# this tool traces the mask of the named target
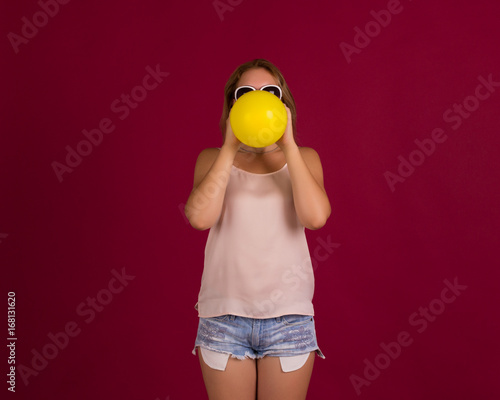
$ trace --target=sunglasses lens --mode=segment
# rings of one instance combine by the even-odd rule
[[[238,99],[243,95],[251,91],[253,91],[254,90],[248,87],[242,87],[237,89],[235,95],[236,99]]]
[[[270,93],[275,95],[279,98],[281,99],[281,93],[279,87],[275,86],[268,86],[266,87],[265,87],[261,90],[264,90]]]

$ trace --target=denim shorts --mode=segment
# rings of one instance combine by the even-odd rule
[[[291,314],[272,318],[258,319],[227,314],[220,316],[206,318],[200,317],[193,355],[197,346],[213,351],[230,354],[234,357],[240,359],[248,358],[257,359],[267,356],[285,357],[301,355],[315,351],[318,356],[325,358],[318,346],[317,342],[314,319],[312,315],[303,315]]]

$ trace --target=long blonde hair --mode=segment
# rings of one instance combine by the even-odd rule
[[[263,59],[255,59],[238,66],[236,69],[231,75],[225,86],[224,93],[224,99],[223,110],[219,125],[224,139],[226,128],[226,121],[229,115],[233,102],[236,86],[243,73],[251,69],[258,68],[263,68],[270,72],[278,81],[278,83],[282,90],[282,100],[287,107],[291,110],[293,134],[295,140],[296,138],[296,107],[294,99],[290,90],[280,70],[273,64],[267,60]]]

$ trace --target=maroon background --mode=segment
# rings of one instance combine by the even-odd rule
[[[205,399],[205,391],[197,358],[191,355],[198,321],[194,307],[199,289],[206,233],[191,229],[178,209],[190,193],[195,160],[201,149],[222,143],[218,127],[225,81],[237,65],[256,57],[268,58],[282,70],[296,98],[300,144],[317,149],[323,161],[326,187],[333,206],[332,216],[322,230],[307,232],[312,251],[322,239],[339,244],[333,253],[317,264],[315,303],[318,340],[327,360],[316,359],[308,399],[358,399],[349,377],[353,374],[363,377],[364,359],[372,361],[381,352],[380,343],[393,341],[402,330],[410,333],[413,341],[370,386],[361,387],[361,397],[368,399],[499,399],[498,244],[500,88],[454,131],[443,119],[443,112],[474,93],[480,75],[500,81],[498,13],[498,1],[401,1],[402,10],[349,64],[339,48],[341,42],[353,43],[355,30],[373,19],[369,11],[387,8],[387,1],[328,1],[300,2],[245,0],[219,18],[211,1],[148,1],[70,1],[15,55],[6,34],[20,33],[24,16],[30,19],[41,7],[34,1],[2,2],[2,108],[0,153],[2,292],[5,316],[7,291],[17,292],[17,363],[31,368],[32,350],[40,351],[49,342],[48,334],[62,331],[67,323],[74,320],[82,330],[26,387],[18,374],[15,397],[27,399]],[[51,166],[52,161],[64,162],[67,144],[74,148],[83,137],[81,129],[93,129],[107,116],[117,126],[60,184]],[[414,140],[427,138],[439,126],[449,138],[403,183],[390,190],[383,173],[397,171],[399,155],[406,158],[416,147]],[[111,102],[141,83],[147,66],[156,67],[171,74],[122,122],[110,108]],[[422,334],[409,324],[409,316],[440,296],[445,278],[468,287]],[[88,325],[76,311],[77,306],[108,286],[113,268],[136,277]],[[6,352],[2,344],[1,372],[7,373]]]

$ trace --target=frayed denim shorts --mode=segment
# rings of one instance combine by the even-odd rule
[[[325,357],[319,348],[317,342],[314,319],[311,315],[290,314],[272,318],[258,319],[227,314],[220,316],[206,318],[200,317],[193,355],[197,347],[221,353],[225,353],[239,359],[249,358],[258,359],[265,356],[288,357],[303,355],[315,351],[317,355],[324,359]]]

